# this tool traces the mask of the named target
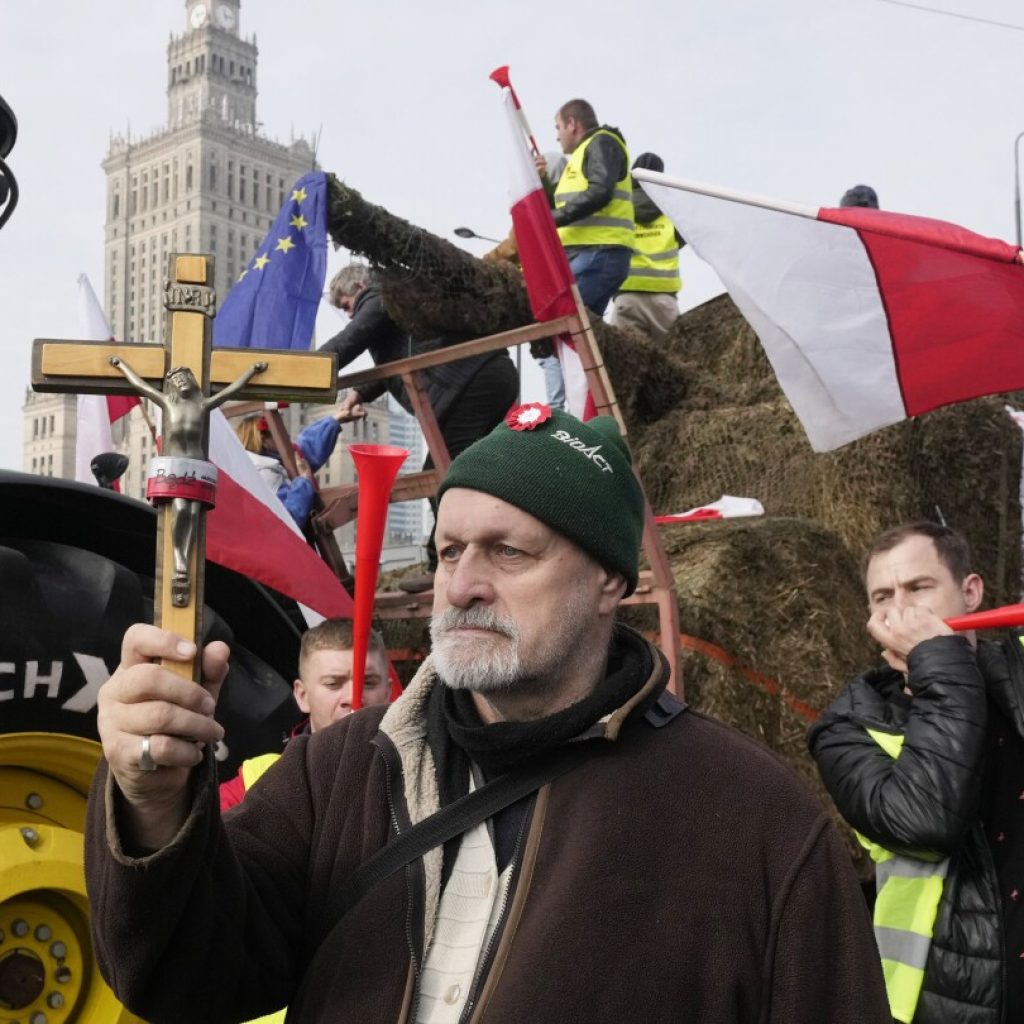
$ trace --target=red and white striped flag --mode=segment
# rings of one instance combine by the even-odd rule
[[[351,617],[353,610],[351,597],[325,563],[306,542],[291,516],[258,472],[220,409],[210,415],[210,458],[220,469],[217,492],[217,505],[207,516],[207,556],[210,560],[272,587],[323,617]]]
[[[1024,388],[1024,272],[1018,248],[945,222],[864,208],[819,208],[739,194],[638,169],[633,175],[684,236],[692,249],[715,269],[739,309],[757,333],[782,386],[816,451],[828,451],[904,418],[988,394]]]
[[[134,396],[112,395],[78,395],[75,479],[83,483],[97,483],[91,468],[91,461],[96,455],[114,450],[111,425],[131,411],[141,400]],[[87,276],[83,272],[78,279],[79,331],[83,339],[97,341],[113,341],[113,333]],[[116,481],[114,487],[120,489]]]
[[[763,505],[757,499],[727,495],[723,495],[719,500],[702,505],[681,513],[654,516],[659,525],[665,525],[732,518],[760,516],[764,514]]]
[[[502,97],[510,134],[510,206],[517,247],[533,315],[540,323],[576,313],[577,309],[572,293],[574,278],[555,226],[547,196],[539,177],[524,136],[517,98],[510,84],[502,84]],[[564,379],[567,411],[584,420],[591,418],[596,412],[579,356],[571,338],[559,337],[554,340]]]

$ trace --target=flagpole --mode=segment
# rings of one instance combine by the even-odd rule
[[[669,176],[663,173],[638,168],[631,171],[632,176],[637,179],[719,199],[796,215],[811,219],[818,219],[819,207],[776,199],[759,195]]]
[[[1014,194],[1016,241],[1018,247],[1023,246],[1022,237],[1021,200],[1019,146],[1021,140],[1024,136],[1024,130],[1016,136],[1014,143]]]
[[[517,119],[530,144],[534,156],[541,156],[538,145],[531,130],[517,95],[511,83],[509,75],[509,67],[505,65],[495,69],[489,76],[499,87],[508,89],[512,97]]]

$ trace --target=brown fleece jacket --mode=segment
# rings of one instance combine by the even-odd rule
[[[540,791],[527,818],[514,886],[493,956],[466,1019],[507,1024],[614,1024],[694,1021],[703,1024],[872,1024],[890,1021],[871,925],[845,849],[828,819],[799,779],[769,752],[717,722],[688,711],[660,729],[624,709],[605,722],[597,756]],[[434,856],[378,885],[337,928],[334,902],[347,876],[392,834],[392,803],[399,828],[432,812],[438,796],[421,712],[436,678],[428,660],[404,698],[385,712],[369,709],[311,737],[299,737],[224,823],[219,817],[210,763],[197,773],[192,813],[172,845],[142,860],[126,855],[117,832],[117,794],[103,765],[91,796],[87,840],[87,873],[96,949],[104,974],[127,1006],[155,1024],[240,1021],[289,1004],[289,1021],[365,1024],[408,1020],[416,978],[437,910],[440,856]],[[655,672],[641,687],[648,693],[665,685],[664,662],[655,657]]]

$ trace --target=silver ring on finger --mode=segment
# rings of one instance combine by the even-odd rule
[[[149,772],[156,770],[158,766],[154,761],[150,753],[151,736],[147,735],[142,737],[141,750],[137,762],[137,766],[140,771]]]

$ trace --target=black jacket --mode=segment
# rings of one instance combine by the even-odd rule
[[[359,293],[355,302],[352,316],[345,328],[320,347],[319,351],[337,353],[339,368],[343,368],[364,352],[369,352],[375,364],[380,365],[426,352],[467,339],[462,337],[445,337],[416,342],[392,320],[385,310],[378,287],[369,286]],[[427,384],[427,394],[436,417],[442,423],[467,384],[486,363],[495,358],[509,359],[507,351],[499,351],[459,360],[423,371]],[[360,384],[358,391],[363,401],[370,403],[388,390],[404,409],[412,415],[413,409],[400,377]]]
[[[886,666],[870,671],[853,681],[810,730],[808,742],[827,788],[844,818],[863,835],[895,852],[927,860],[952,858],[937,918],[915,1024],[996,1024],[1006,1019],[1002,903],[994,862],[982,823],[987,728],[992,703],[1011,724],[1017,736],[1024,738],[1024,664],[1019,643],[981,643],[976,653],[964,637],[939,637],[921,643],[909,653],[907,681],[913,696],[903,694],[904,676]],[[904,735],[902,753],[895,761],[867,734],[867,728]]]

